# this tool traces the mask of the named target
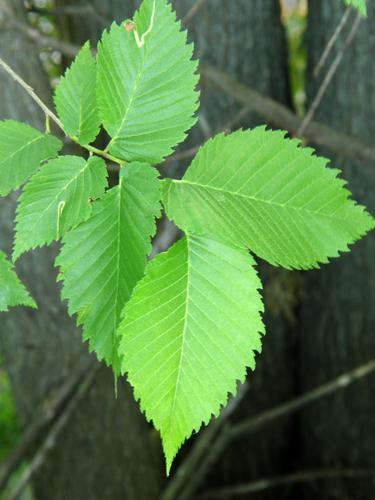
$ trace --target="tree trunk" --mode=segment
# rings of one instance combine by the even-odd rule
[[[153,452],[160,441],[151,441],[147,426],[132,399],[129,388],[124,385],[118,401],[114,401],[111,376],[104,368],[74,416],[46,465],[36,479],[35,488],[38,500],[86,499],[156,499],[163,467],[158,461],[161,456]],[[286,44],[277,0],[239,0],[230,3],[224,0],[208,0],[190,21],[188,27],[195,42],[197,57],[227,71],[233,76],[285,104],[290,104]],[[239,410],[237,419],[247,417],[290,398],[294,393],[294,343],[291,326],[296,298],[297,276],[262,266],[262,277],[266,285],[265,289],[267,334],[256,372],[249,374],[250,389]],[[281,473],[288,469],[288,459],[291,455],[292,429],[290,422],[281,422],[259,435],[234,444],[219,461],[209,479],[207,484],[217,486],[250,480],[261,476]],[[48,328],[40,318],[41,326],[27,323],[27,328],[34,329],[26,338],[41,337],[38,353],[48,366],[44,369],[38,365],[38,375],[30,387],[30,392],[38,391],[39,384],[48,384],[40,393],[40,401],[51,389],[50,378],[58,373],[60,363],[65,373],[86,354],[87,346],[81,347],[80,336],[70,322],[59,310],[55,287],[46,293],[44,288],[52,281],[40,268],[46,264],[41,252],[36,252],[34,258],[39,262],[38,279],[31,277],[29,281],[43,284],[43,292],[36,293],[43,310],[52,295],[54,316],[48,319]],[[79,44],[88,39],[95,43],[106,24],[115,18],[120,21],[132,15],[136,0],[80,1],[57,0],[57,5],[90,5],[93,10],[89,16],[58,16],[58,24],[64,39]],[[200,118],[188,142],[181,149],[202,143],[207,137],[235,121],[235,127],[257,125],[259,120],[254,116],[237,119],[240,109],[233,100],[219,93],[203,88]],[[30,80],[37,88],[46,79],[42,72],[37,74],[33,60],[29,57],[22,63],[32,74]],[[13,383],[21,401],[24,396],[25,382],[22,378],[25,363],[20,363]],[[186,16],[195,0],[181,0],[174,3],[180,17]],[[61,355],[62,346],[53,344],[54,337],[63,338],[63,349],[69,350],[65,357]],[[8,325],[9,338],[18,327],[20,338],[25,328]],[[30,372],[37,370],[35,358],[29,358]],[[16,357],[9,347],[8,358],[12,367]],[[25,258],[25,275],[29,277],[32,271]],[[279,498],[276,493],[261,498]],[[57,331],[55,335],[49,331],[50,324]],[[61,326],[66,321],[70,330]],[[50,270],[53,256],[49,254]],[[48,99],[48,89],[42,93]]]
[[[70,419],[67,426],[59,437],[53,451],[35,478],[34,489],[36,499],[46,500],[119,499],[149,500],[158,496],[162,474],[160,445],[139,411],[131,390],[124,382],[120,383],[118,400],[114,398],[113,377],[111,371],[103,367],[96,376],[93,384]],[[56,273],[53,264],[56,249],[43,249],[32,253],[21,259],[18,269],[39,304],[39,311],[20,309],[1,315],[0,330],[1,350],[5,357],[22,426],[27,428],[37,408],[51,396],[79,364],[83,365],[88,355],[87,344],[82,344],[80,331],[74,326],[74,321],[68,318],[65,305],[61,304],[58,287],[55,282]],[[0,29],[0,55],[7,61],[31,84],[46,103],[51,104],[51,92],[48,80],[39,61],[37,49],[15,31]],[[1,71],[0,102],[0,117],[22,120],[43,129],[44,117],[23,90]],[[13,224],[16,195],[0,201],[1,248],[10,253],[13,235]],[[15,15],[25,21],[22,0],[13,0],[6,5],[16,9]]]
[[[352,252],[318,271],[310,272],[305,281],[304,290],[305,298],[299,326],[300,336],[301,391],[307,390],[370,359],[375,358],[375,309],[373,305],[375,293],[375,239],[372,233],[353,247]],[[314,468],[375,468],[375,375],[315,405],[300,414],[302,458],[304,466]],[[339,130],[357,137],[372,146],[375,133],[375,2],[369,1],[369,19],[362,22],[351,46],[346,50],[344,58],[315,115],[318,120]],[[314,98],[322,79],[314,80],[313,71],[327,42],[338,24],[344,12],[343,2],[322,0],[310,1],[309,27],[307,40],[309,57],[308,86],[309,102]],[[302,489],[300,498],[368,500],[375,497],[374,481],[362,479],[358,480],[329,480],[323,483],[310,484]],[[368,206],[371,212],[375,213],[375,165],[344,161],[338,156],[332,159],[333,165],[342,168],[356,199]],[[356,16],[353,12],[338,46],[342,46]]]
[[[236,79],[287,105],[291,104],[287,64],[287,50],[284,30],[281,23],[279,2],[275,0],[238,0],[234,3],[223,0],[206,0],[203,6],[189,22],[187,26],[196,47],[196,54],[201,60],[227,72]],[[248,417],[280,403],[294,395],[294,370],[295,348],[291,324],[297,299],[296,291],[298,276],[262,264],[260,269],[265,288],[266,312],[265,319],[267,331],[262,354],[258,355],[256,372],[248,374],[250,389],[233,417],[237,420]],[[212,471],[205,487],[217,487],[249,481],[256,478],[281,473],[288,469],[288,459],[291,455],[292,439],[292,423],[284,421],[274,425],[259,435],[234,443],[219,459]],[[211,135],[233,125],[234,129],[259,125],[259,119],[250,113],[236,121],[242,108],[231,98],[205,87],[203,81],[203,90],[199,115],[200,119],[184,149],[202,143]],[[184,17],[194,4],[194,0],[180,0],[176,4],[180,17]],[[260,498],[279,498],[277,492]]]

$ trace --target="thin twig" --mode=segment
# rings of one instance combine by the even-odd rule
[[[230,398],[228,405],[223,411],[220,417],[212,420],[208,427],[200,432],[194,445],[187,457],[178,468],[175,473],[172,480],[168,484],[165,490],[161,496],[160,500],[173,500],[177,499],[182,500],[189,497],[190,491],[186,488],[187,484],[193,482],[193,490],[195,482],[199,482],[199,479],[202,457],[206,457],[209,452],[222,435],[226,435],[226,422],[242,401],[249,388],[248,384],[246,383],[239,386],[237,396]]]
[[[185,16],[182,21],[183,25],[187,25],[199,11],[203,6],[206,1],[207,0],[196,0],[192,7],[190,9]]]
[[[355,470],[340,469],[336,470],[317,470],[305,471],[287,475],[260,479],[247,484],[214,490],[204,493],[197,498],[200,500],[214,500],[224,498],[247,495],[271,489],[282,486],[286,486],[293,485],[297,483],[315,481],[325,479],[343,478],[356,479],[370,478],[375,477],[375,470]]]
[[[236,125],[242,122],[243,119],[250,113],[252,109],[251,105],[247,104],[248,105],[243,106],[228,122],[221,127],[220,126],[220,131],[223,132],[231,132]]]
[[[39,46],[45,49],[52,49],[60,52],[66,56],[71,58],[75,57],[80,49],[80,47],[76,45],[48,35],[43,34],[37,29],[13,17],[1,24],[9,29],[16,29],[25,35],[33,42]]]
[[[173,477],[163,495],[161,500],[173,500],[177,498],[180,500],[185,500],[191,497],[198,489],[209,471],[231,441],[259,430],[263,426],[273,421],[291,414],[310,404],[347,387],[351,384],[375,372],[375,359],[360,366],[355,369],[340,376],[294,399],[237,424],[232,425],[226,424],[226,428],[221,431],[218,435],[215,442],[211,443],[209,449],[203,452],[198,456],[194,456],[194,460],[188,455],[181,467],[189,467],[189,472],[191,469],[190,464],[193,463],[194,468],[191,473],[182,477],[177,475]],[[166,496],[169,491],[173,491],[174,495]]]
[[[72,16],[84,16],[91,15],[99,21],[104,25],[110,24],[110,20],[96,9],[93,5],[88,3],[81,5],[68,5],[49,9],[47,8],[40,8],[34,5],[27,7],[28,12],[32,12],[40,15],[49,16],[71,15]]]
[[[342,47],[337,54],[321,84],[308,112],[304,118],[300,126],[297,131],[296,136],[302,137],[307,127],[313,119],[318,108],[325,94],[327,89],[333,78],[344,56],[346,50],[352,42],[362,20],[362,13],[357,13],[351,29]]]
[[[62,123],[59,119],[43,102],[37,95],[30,85],[29,85],[4,61],[0,56],[0,65],[26,92],[50,119],[62,130],[65,135],[69,135],[65,131]],[[121,166],[126,163],[125,161],[120,159],[116,158],[105,151],[98,149],[93,146],[79,144],[78,140],[76,140],[72,137],[70,139],[78,144],[85,149],[91,153],[95,154],[115,163],[119,164]]]
[[[44,463],[49,453],[55,446],[58,437],[69,421],[78,404],[91,386],[100,365],[99,363],[94,363],[86,374],[83,380],[79,385],[76,391],[64,410],[49,431],[43,443],[34,456],[26,468],[22,473],[17,483],[8,496],[6,496],[4,500],[18,500],[27,485],[34,475]]]
[[[348,6],[343,15],[340,22],[336,28],[333,34],[329,40],[327,44],[319,61],[314,70],[314,77],[317,78],[321,70],[329,56],[337,40],[345,26],[347,22],[352,11],[352,7]]]
[[[19,439],[16,446],[10,454],[2,463],[0,467],[0,492],[5,488],[12,474],[26,458],[27,458],[51,424],[57,417],[73,394],[85,374],[89,369],[93,362],[90,358],[90,361],[77,368],[60,388],[54,393],[53,397],[46,400],[36,414],[34,418]]]
[[[216,89],[234,98],[234,100],[248,106],[251,111],[260,116],[269,124],[276,126],[288,131],[291,135],[295,135],[301,123],[300,117],[294,113],[287,107],[272,99],[263,95],[249,87],[239,82],[224,72],[210,65],[202,63],[200,66],[201,80],[202,84]],[[308,142],[346,158],[363,160],[367,162],[375,162],[375,148],[369,146],[361,141],[350,136],[337,131],[331,127],[319,122],[313,121],[305,129],[304,137]]]
[[[2,67],[4,71],[10,75],[14,81],[16,81],[26,92],[42,110],[46,116],[50,117],[61,130],[65,133],[64,128],[62,122],[58,118],[43,102],[37,95],[31,86],[26,83],[0,56],[0,67]]]
[[[178,152],[166,158],[163,163],[170,163],[174,161],[179,161],[192,158],[198,151],[200,149],[201,145],[199,145],[180,152]]]
[[[329,382],[318,387],[294,399],[272,409],[264,412],[253,418],[251,418],[233,426],[231,430],[231,438],[235,439],[246,434],[253,432],[263,425],[281,417],[288,415],[300,409],[309,404],[346,387],[360,379],[364,378],[375,371],[375,359],[362,365],[357,368],[338,377]]]
[[[202,83],[210,86],[232,97],[238,102],[249,106],[249,110],[262,117],[265,121],[288,131],[291,135],[295,135],[301,123],[301,119],[287,107],[272,99],[263,95],[258,92],[234,79],[226,73],[208,64],[200,64]],[[305,139],[316,146],[326,149],[345,158],[354,159],[360,159],[367,162],[375,162],[375,148],[369,146],[361,141],[319,122],[313,121],[307,126],[304,135]],[[58,39],[43,36],[33,37],[29,38],[45,48],[46,38],[53,41],[49,44],[67,56],[75,56],[80,47],[69,44],[68,50]]]

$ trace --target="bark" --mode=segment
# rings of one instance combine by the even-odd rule
[[[47,462],[36,476],[33,486],[36,498],[52,500],[112,499],[123,498],[138,500],[156,498],[160,487],[161,473],[161,456],[159,444],[140,412],[128,385],[121,382],[118,400],[114,396],[113,377],[110,371],[103,367],[96,376],[94,384],[72,416],[68,426],[59,438]],[[1,315],[0,330],[0,348],[4,355],[11,380],[21,425],[26,428],[39,405],[46,401],[69,376],[77,363],[83,363],[88,354],[87,344],[82,344],[80,331],[74,326],[74,320],[68,318],[65,305],[60,301],[53,261],[56,252],[56,248],[39,250],[23,257],[17,267],[39,304],[39,311],[20,309]],[[37,50],[18,32],[0,29],[0,55],[7,61],[31,84],[46,103],[51,103],[51,92],[48,80],[39,61]],[[43,129],[44,118],[29,97],[1,72],[0,101],[0,117],[22,120]],[[1,248],[10,253],[13,235],[13,224],[16,195],[0,201],[0,216]],[[22,0],[13,1],[6,4],[16,9],[16,15],[24,18]]]
[[[289,106],[290,100],[285,37],[280,20],[278,0],[240,0],[228,3],[224,0],[207,0],[186,27],[190,33],[190,38],[195,44],[197,57],[227,71],[239,80]],[[238,418],[248,416],[288,399],[294,394],[293,365],[294,342],[289,330],[288,321],[292,320],[298,285],[295,276],[264,268],[262,273],[266,283],[267,314],[266,319],[268,335],[265,340],[264,351],[259,357],[257,371],[249,376],[251,390],[239,413]],[[267,435],[245,440],[231,449],[219,463],[209,480],[211,484],[219,485],[256,478],[261,475],[279,473],[285,470],[285,457],[290,451],[291,424],[282,422]],[[181,146],[180,151],[199,144],[228,124],[238,115],[241,107],[235,100],[220,93],[203,88],[199,120],[186,143]],[[86,18],[71,17],[58,21],[68,42],[83,43],[88,37],[95,43],[105,24],[92,17]],[[115,0],[104,2],[96,0],[91,5],[104,18],[122,20],[132,15],[135,4],[140,5],[136,0],[125,2]],[[183,18],[195,4],[195,0],[181,0],[174,3],[179,18]],[[181,175],[189,162],[182,162],[163,169],[163,173],[169,175]],[[249,114],[234,126],[255,126],[260,121],[253,115]],[[60,4],[76,4],[72,1],[60,0]],[[86,4],[85,0],[81,0],[80,5]],[[278,386],[274,382],[275,378],[279,381]]]
[[[69,428],[35,483],[37,498],[43,499],[122,498],[152,499],[158,497],[157,491],[162,468],[152,451],[159,443],[157,435],[150,443],[146,425],[131,397],[129,389],[125,387],[117,402],[113,398],[111,376],[103,369],[103,374],[82,403]],[[221,0],[208,0],[187,26],[196,45],[196,56],[227,71],[241,81],[285,104],[290,105],[285,37],[280,21],[278,0],[239,0],[232,2]],[[247,417],[292,397],[294,393],[294,341],[291,333],[295,304],[298,297],[298,277],[285,272],[279,272],[269,267],[262,267],[262,277],[265,283],[267,337],[265,338],[263,354],[258,356],[258,366],[255,374],[249,374],[250,390],[239,411],[237,418]],[[231,447],[217,465],[207,484],[218,486],[247,481],[261,476],[279,474],[289,469],[288,459],[291,455],[292,435],[291,422],[281,422],[266,433],[242,441]],[[62,36],[67,42],[82,43],[89,38],[95,43],[106,23],[114,18],[120,21],[130,16],[137,1],[109,0],[79,1],[58,0],[58,6],[91,4],[96,13],[85,16],[58,16],[58,22]],[[219,93],[203,89],[199,123],[182,149],[198,144],[234,119],[241,108],[234,100]],[[71,325],[72,334],[59,326],[60,312],[50,321],[63,336],[65,350],[71,337],[76,338],[76,361],[88,347],[81,347],[79,335]],[[194,4],[194,0],[181,0],[174,3],[180,17],[184,16]],[[60,360],[61,348],[52,346],[47,352],[52,362],[61,363],[67,371],[66,364]],[[253,126],[258,124],[258,118],[249,114],[235,125]],[[20,400],[24,395],[21,364],[17,383]],[[47,384],[50,371],[41,372],[31,388],[31,393],[39,378]],[[182,173],[186,165],[172,165],[168,171]],[[33,79],[35,86],[42,77],[34,72]],[[24,62],[33,72],[33,65],[28,60]],[[261,498],[279,498],[276,493]],[[31,282],[38,283],[38,279],[32,277]],[[43,329],[49,334],[48,326]],[[53,306],[56,310],[57,298]],[[70,354],[65,357],[71,361]]]
[[[375,339],[374,335],[375,313],[373,302],[375,291],[375,239],[372,233],[353,247],[353,251],[320,270],[309,273],[304,284],[305,301],[301,312],[300,331],[300,369],[301,391],[307,390],[334,376],[375,357]],[[375,398],[375,376],[371,377],[304,411],[300,417],[302,460],[304,466],[314,468],[332,467],[363,468],[373,468],[375,464]],[[348,50],[336,75],[319,107],[316,117],[319,121],[360,138],[371,146],[375,131],[375,58],[375,2],[368,2],[369,16],[368,21],[363,21],[351,46]],[[323,0],[310,1],[309,27],[307,40],[309,61],[308,80],[309,85],[308,92],[310,103],[317,91],[321,80],[314,80],[312,73],[327,42],[341,18],[345,8],[340,3]],[[322,483],[311,483],[302,489],[299,498],[346,499],[356,500],[373,498],[375,494],[374,485],[372,481],[347,479],[332,480]],[[371,212],[375,212],[375,165],[358,161],[344,161],[337,155],[332,161],[335,167],[342,168],[356,199],[368,206]],[[353,13],[343,36],[339,41],[339,47],[355,19]]]
[[[257,90],[290,106],[289,81],[287,71],[287,54],[285,36],[280,20],[279,3],[275,0],[239,0],[233,3],[222,0],[207,0],[187,26],[196,47],[196,54],[201,60],[227,72],[238,80],[248,84]],[[261,265],[261,273],[265,287],[267,335],[264,340],[263,351],[258,357],[256,371],[247,377],[251,388],[234,416],[235,421],[250,416],[284,401],[294,395],[294,343],[290,325],[293,320],[293,312],[298,293],[298,276]],[[216,487],[243,482],[268,475],[279,474],[287,470],[292,443],[292,424],[284,421],[275,425],[265,433],[241,441],[232,445],[214,467],[205,487]],[[203,88],[199,120],[188,142],[181,147],[186,150],[191,146],[199,144],[229,124],[242,108],[234,99],[218,92]],[[235,125],[236,129],[242,126],[250,127],[259,124],[259,119],[250,113]],[[180,15],[184,17],[195,2],[191,0],[183,0],[175,3]],[[265,494],[260,498],[278,498],[277,493]]]

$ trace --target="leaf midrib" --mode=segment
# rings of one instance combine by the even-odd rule
[[[118,204],[118,223],[117,246],[117,254],[116,277],[115,293],[114,308],[113,325],[112,338],[112,345],[113,349],[112,354],[112,359],[115,360],[117,359],[117,349],[118,343],[116,340],[117,322],[118,324],[117,311],[118,299],[120,284],[120,257],[121,235],[121,229],[122,201],[122,195],[121,191],[122,187],[123,179],[120,175],[120,178],[118,188],[118,195],[119,199]]]
[[[184,323],[182,335],[182,342],[179,359],[178,367],[178,371],[175,384],[175,389],[173,394],[173,398],[169,415],[169,425],[168,434],[170,433],[172,428],[171,424],[173,416],[175,412],[177,396],[179,389],[181,378],[182,361],[186,342],[186,332],[189,304],[190,277],[190,268],[189,251],[190,239],[187,233],[186,235],[186,252],[187,272],[186,281],[187,279],[186,288],[186,301],[184,315]]]
[[[128,105],[123,118],[119,126],[117,131],[114,136],[109,143],[106,149],[110,150],[110,149],[116,142],[122,134],[124,130],[129,113],[138,92],[139,88],[142,78],[144,70],[145,63],[147,56],[147,51],[148,45],[146,42],[143,48],[143,53],[141,67],[136,77],[136,82],[134,86],[133,92],[131,94]],[[141,51],[141,48],[138,49]]]
[[[8,156],[7,156],[1,161],[0,162],[0,167],[5,163],[13,159],[15,155],[16,155],[32,144],[38,141],[39,140],[45,139],[47,136],[42,134],[33,139],[27,143],[23,145],[18,149],[14,151]]]
[[[206,190],[210,190],[218,192],[222,194],[230,195],[234,197],[239,197],[245,199],[249,201],[266,204],[275,207],[279,208],[295,210],[299,212],[305,212],[311,214],[315,216],[320,216],[335,220],[346,221],[348,217],[338,217],[335,213],[329,214],[301,207],[285,204],[274,202],[264,199],[249,195],[246,195],[242,193],[223,189],[206,184],[202,184],[190,181],[183,179],[179,180],[172,180],[172,182],[178,185],[182,185],[184,184],[194,186]],[[353,201],[349,199],[348,202]]]

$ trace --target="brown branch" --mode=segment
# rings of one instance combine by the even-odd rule
[[[232,97],[238,102],[248,107],[249,111],[253,112],[260,116],[267,122],[288,131],[291,135],[295,135],[301,124],[301,119],[288,108],[276,101],[238,82],[226,73],[207,64],[200,64],[202,83],[212,87]],[[324,148],[333,153],[349,159],[358,159],[368,162],[375,162],[375,148],[370,147],[361,141],[345,134],[336,131],[332,128],[321,123],[314,121],[307,126],[304,135],[305,139],[316,146]],[[15,27],[21,28],[28,37],[41,46],[50,47],[59,50],[65,55],[74,57],[79,49],[79,47],[71,44],[67,44],[53,37],[46,37],[36,30],[32,29],[31,33],[28,26],[17,21]]]
[[[18,467],[30,454],[52,423],[57,417],[74,393],[83,377],[93,363],[91,359],[90,362],[75,370],[71,376],[54,395],[53,398],[47,400],[36,414],[33,420],[29,426],[21,436],[15,448],[10,454],[2,463],[0,467],[0,492],[4,489],[8,481],[13,473]]]
[[[80,49],[80,47],[78,46],[54,37],[45,35],[37,29],[30,26],[26,23],[19,20],[15,18],[11,18],[2,24],[9,29],[16,29],[28,37],[29,39],[40,47],[47,49],[53,49],[58,51],[68,57],[74,58]]]
[[[99,21],[104,25],[109,25],[111,21],[97,9],[93,4],[87,3],[88,4],[76,5],[67,5],[50,9],[46,8],[40,8],[34,5],[26,5],[27,11],[30,12],[45,16],[59,16],[63,15],[74,16],[85,16],[89,15],[95,18]]]
[[[302,136],[310,123],[313,119],[318,108],[326,92],[342,61],[346,51],[351,44],[359,27],[362,20],[362,14],[358,12],[354,21],[351,29],[342,47],[338,52],[322,82],[314,99],[307,113],[299,127],[296,134],[298,136]]]
[[[207,64],[200,64],[200,70],[202,77],[202,83],[214,88],[232,97],[236,101],[248,106],[251,111],[262,117],[268,123],[286,130],[292,135],[295,135],[301,123],[300,117],[292,112],[289,108],[270,98],[265,96],[254,90],[240,83],[224,72],[213,67]],[[336,131],[332,128],[320,123],[313,121],[308,126],[305,131],[304,136],[308,142],[320,147],[328,150],[338,155],[351,159],[359,159],[369,162],[375,162],[375,148],[370,147],[361,141],[342,133]]]
[[[17,483],[9,494],[4,500],[18,500],[23,492],[25,488],[34,475],[44,463],[49,453],[53,449],[60,434],[69,421],[78,404],[91,386],[99,367],[99,363],[93,363],[78,386],[61,414],[50,429],[45,439],[26,468],[22,473]]]
[[[348,6],[343,15],[342,18],[328,42],[319,61],[314,70],[314,77],[317,78],[319,74],[330,54],[337,40],[345,26],[347,22],[352,11],[352,7]]]
[[[177,472],[168,485],[162,500],[170,500],[177,498],[180,500],[186,500],[192,496],[202,483],[205,477],[230,442],[245,435],[253,433],[265,425],[278,419],[289,415],[312,403],[347,387],[351,384],[375,372],[375,360],[372,360],[367,363],[360,366],[355,369],[340,376],[294,399],[260,414],[247,420],[231,426],[228,423],[225,428],[217,435],[216,439],[207,450],[203,450],[200,454],[192,459],[190,454],[186,457],[185,462],[182,466],[186,467],[190,472],[182,477]],[[166,496],[168,491],[173,491],[176,496]]]
[[[375,371],[375,359],[362,365],[357,368],[338,377],[327,383],[277,407],[262,413],[255,417],[235,425],[231,428],[231,439],[235,439],[245,434],[252,433],[263,425],[281,417],[288,415],[300,409],[309,404],[346,387],[360,379],[364,378]]]
[[[67,135],[65,131],[62,123],[59,119],[43,102],[29,85],[0,57],[0,67],[3,68],[6,73],[11,76],[13,80],[17,82],[34,101],[42,110],[45,114],[47,118],[48,117]],[[89,145],[80,144],[76,138],[69,136],[72,142],[76,142],[79,146],[88,151],[104,158],[121,166],[127,162],[116,158],[105,151],[103,151],[93,146]]]
[[[65,133],[62,122],[58,118],[43,102],[37,95],[31,86],[26,83],[0,56],[0,66],[14,81],[18,83],[42,110],[45,114],[47,116],[52,119],[61,130]]]
[[[168,163],[170,163],[174,161],[181,161],[183,160],[192,158],[197,153],[201,146],[202,145],[198,145],[183,151],[175,153],[164,160],[163,164]]]
[[[182,21],[183,25],[187,25],[199,11],[203,6],[206,1],[207,0],[196,0],[192,7],[190,9],[185,16]]]
[[[308,482],[325,479],[345,478],[352,479],[375,478],[375,470],[355,470],[339,469],[337,470],[317,470],[305,471],[283,476],[279,476],[268,478],[263,478],[250,483],[211,491],[204,493],[197,498],[200,500],[214,500],[224,498],[231,498],[237,496],[247,495],[271,489],[282,486],[286,486],[293,485],[297,483]]]
[[[178,468],[174,475],[161,496],[160,500],[171,500],[189,498],[190,490],[185,487],[190,481],[192,477],[196,478],[196,474],[200,474],[200,465],[203,457],[207,456],[210,450],[219,437],[227,434],[227,419],[231,416],[243,399],[249,388],[247,383],[240,385],[236,396],[231,398],[227,406],[223,411],[220,418],[213,419],[209,426],[200,432],[195,443],[187,457]]]

